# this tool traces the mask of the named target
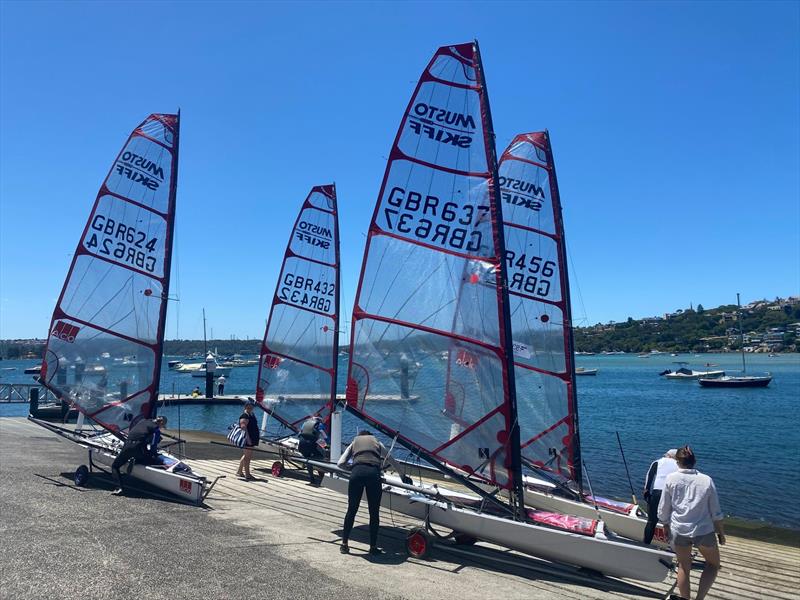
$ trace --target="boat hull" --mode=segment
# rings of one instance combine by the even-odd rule
[[[178,473],[147,465],[134,464],[133,468],[129,476],[141,481],[190,503],[201,504],[210,488],[209,483],[206,478],[193,473]],[[109,471],[117,453],[110,450],[102,450],[94,448],[89,448],[89,458],[90,466],[105,471]],[[178,461],[176,457],[162,451],[158,454]],[[127,477],[123,469],[123,478]]]
[[[713,387],[728,388],[737,387],[741,388],[745,387],[747,388],[764,387],[768,386],[771,381],[772,377],[756,377],[740,378],[736,377],[724,378],[704,379],[702,378],[698,380],[700,385],[704,387]]]
[[[624,542],[567,532],[552,528],[524,523],[456,507],[447,502],[435,500],[409,490],[385,484],[381,503],[383,507],[422,520],[429,519],[431,524],[544,559],[594,570],[608,576],[655,582],[664,580],[668,573],[673,557],[671,553],[633,542]],[[347,495],[347,479],[328,474],[321,484],[326,487]],[[385,478],[391,483],[393,478]]]

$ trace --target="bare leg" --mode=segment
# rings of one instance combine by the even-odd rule
[[[705,561],[705,565],[698,585],[697,600],[703,600],[706,596],[716,578],[719,571],[721,563],[719,549],[717,546],[697,546]]]
[[[242,464],[244,474],[246,478],[251,478],[250,467],[253,451],[251,448],[246,448],[243,453]]]
[[[245,463],[246,449],[243,453],[239,463],[237,473],[236,475],[239,477],[245,477],[243,469]]]
[[[678,561],[677,578],[677,585],[680,597],[690,599],[690,575],[692,563],[692,546],[683,546],[675,545],[674,550]]]

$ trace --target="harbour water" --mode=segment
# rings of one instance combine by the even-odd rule
[[[676,367],[674,361],[686,361],[696,370],[711,362],[730,373],[741,370],[741,357],[736,354],[670,356],[664,353],[643,359],[634,355],[578,356],[578,366],[600,369],[596,377],[578,377],[580,431],[583,456],[594,493],[628,499],[631,493],[615,434],[620,433],[637,498],[641,497],[642,481],[650,462],[669,449],[689,443],[698,457],[698,469],[714,477],[725,513],[730,515],[800,529],[800,515],[793,508],[800,493],[798,458],[800,451],[800,354],[748,355],[747,372],[771,372],[774,378],[769,387],[761,389],[703,389],[694,381],[671,381],[657,375],[665,369]],[[169,417],[171,428],[197,429],[224,433],[241,411],[235,406],[209,405],[166,405],[158,410]],[[253,395],[257,367],[234,368],[227,380],[225,394]],[[160,392],[188,394],[196,384],[203,390],[203,380],[168,370],[164,365]],[[0,361],[0,383],[32,383],[31,376],[21,372],[38,361]],[[26,404],[0,404],[0,416],[21,416],[27,414]],[[345,436],[353,435],[359,424],[348,415],[345,421]]]

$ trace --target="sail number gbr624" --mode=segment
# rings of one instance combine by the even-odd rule
[[[150,273],[154,273],[157,259],[153,254],[156,252],[158,239],[154,237],[148,240],[145,232],[100,214],[96,214],[90,224],[84,244],[87,249],[98,255],[112,257],[119,261],[144,270]]]
[[[384,230],[401,234],[405,237],[412,237],[429,244],[452,250],[476,253],[481,249],[482,232],[474,227],[483,219],[489,210],[489,206],[477,206],[470,204],[460,205],[454,202],[443,202],[436,196],[426,195],[396,186],[392,188],[383,206]]]

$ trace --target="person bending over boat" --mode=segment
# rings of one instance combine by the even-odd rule
[[[247,434],[247,438],[240,462],[236,476],[250,481],[255,479],[250,472],[250,465],[252,458],[253,448],[259,444],[260,438],[259,430],[257,420],[253,413],[255,403],[249,400],[244,407],[244,412],[240,415],[239,420],[240,426],[246,430]],[[246,422],[246,426],[241,424]]]
[[[139,464],[152,464],[157,458],[158,448],[161,438],[161,428],[167,428],[167,418],[163,416],[158,416],[154,419],[143,419],[131,428],[120,452],[113,462],[111,467],[113,476],[118,486],[111,494],[120,495],[124,493],[120,468],[131,460]]]
[[[658,516],[671,540],[678,560],[677,583],[680,596],[672,595],[671,600],[688,600],[690,596],[690,574],[692,563],[692,545],[696,546],[706,561],[699,583],[696,599],[703,600],[711,587],[720,569],[720,556],[718,544],[725,545],[722,513],[713,479],[695,470],[696,458],[691,449],[686,446],[677,450],[676,457],[678,470],[667,476],[658,511]]]
[[[344,554],[349,553],[349,538],[363,493],[366,489],[369,514],[369,523],[370,555],[380,555],[383,551],[376,545],[380,521],[379,511],[382,493],[381,471],[388,461],[398,473],[402,473],[400,466],[391,456],[383,444],[367,430],[361,430],[336,463],[340,468],[344,468],[349,460],[352,459],[352,468],[350,474],[348,488],[348,507],[344,522],[340,552]],[[402,479],[404,483],[411,484],[411,478],[403,474]]]
[[[298,450],[305,459],[315,459],[324,460],[324,455],[319,441],[326,442],[327,438],[323,423],[319,417],[313,417],[306,420],[303,424],[298,435],[299,441]],[[310,479],[310,485],[317,485],[314,475],[312,466],[307,463],[307,469]],[[320,473],[320,482],[324,474]]]
[[[678,468],[675,458],[678,449],[670,449],[665,453],[663,457],[653,462],[650,467],[647,474],[643,495],[648,507],[648,518],[644,533],[644,537],[643,541],[646,545],[651,543],[658,523],[658,509],[666,477],[671,473],[676,472]]]

